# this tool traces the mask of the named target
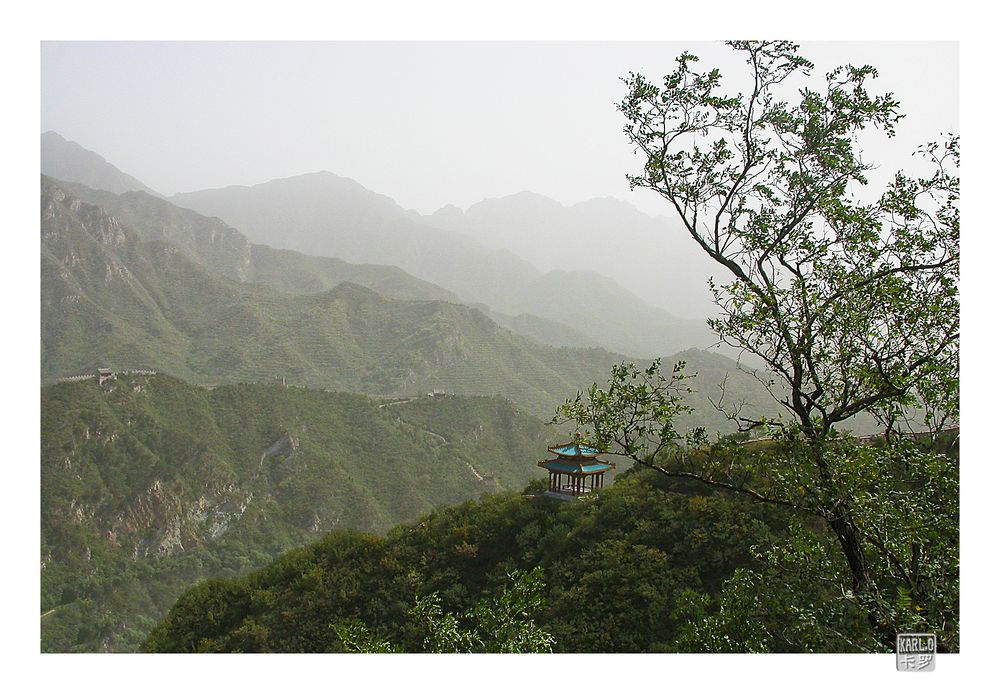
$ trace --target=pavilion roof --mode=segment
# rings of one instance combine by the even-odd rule
[[[595,458],[601,451],[595,448],[579,443],[579,441],[575,441],[548,448],[549,451],[562,458]]]
[[[583,474],[592,474],[607,471],[615,468],[614,464],[596,460],[589,462],[575,462],[559,459],[540,461],[537,465],[553,472],[559,472]]]

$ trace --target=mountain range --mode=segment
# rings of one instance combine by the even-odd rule
[[[178,248],[189,258],[213,273],[237,282],[265,284],[281,292],[307,294],[329,290],[343,282],[352,282],[369,288],[387,297],[403,299],[459,301],[454,294],[431,283],[419,279],[393,266],[348,263],[337,258],[314,256],[252,243],[241,233],[217,218],[211,218],[177,206],[158,197],[137,190],[119,195],[72,182],[50,180],[56,185],[77,199],[103,209],[120,223],[132,229],[142,241],[169,243]]]
[[[482,210],[497,206],[488,200],[470,209],[466,217],[476,223],[460,224],[454,216],[436,214],[423,218],[353,181],[327,172],[318,172],[251,186],[239,186],[174,195],[170,200],[178,206],[225,221],[216,232],[225,235],[225,225],[236,228],[262,252],[279,256],[278,250],[291,250],[325,260],[312,263],[329,265],[333,258],[355,264],[393,266],[440,288],[452,298],[481,308],[503,325],[553,346],[596,346],[639,357],[662,356],[688,347],[708,348],[715,340],[702,320],[679,319],[651,305],[604,274],[589,269],[557,268],[544,272],[509,250],[487,247],[480,238],[511,239],[528,235],[565,242],[567,249],[578,247],[580,242],[566,236],[566,230],[576,224],[583,230],[594,229],[587,207],[608,208],[605,200],[574,207],[559,229],[553,226],[540,234],[536,223],[522,216],[506,228],[503,213],[490,222]],[[121,172],[97,155],[51,132],[42,138],[42,173],[63,181],[110,192],[142,191],[154,198],[161,197],[136,179]],[[636,255],[633,243],[655,242],[655,233],[636,221],[654,221],[621,202],[616,215],[603,215],[599,228],[612,239],[625,228],[634,230],[627,237],[588,252],[609,268],[624,268],[615,255],[653,257],[648,248]],[[170,238],[190,252],[194,249],[180,238],[189,222],[181,214],[132,195],[132,206],[143,206],[154,223],[134,226],[175,226]],[[697,265],[688,259],[675,263],[666,258],[667,265],[657,268],[630,267],[625,273],[629,278],[686,276]],[[696,288],[676,286],[669,302],[690,312],[695,304],[691,296],[705,293],[703,275]],[[316,278],[316,269],[310,268],[307,279],[277,285],[284,291],[313,291],[331,286]],[[116,203],[78,190],[73,193],[94,204],[116,209]],[[231,278],[254,281],[254,275],[245,268],[232,268]],[[246,249],[228,249],[228,263],[238,256],[232,252]],[[596,240],[596,231],[583,234]]]
[[[719,267],[704,254],[680,226],[664,217],[651,217],[630,204],[611,197],[593,199],[567,206],[544,196],[525,191],[513,195],[483,200],[463,211],[453,206],[447,206],[421,219],[425,224],[462,233],[490,248],[503,249],[527,259],[542,270],[586,271],[608,277],[635,296],[669,313],[696,319],[715,314],[717,310],[707,286],[707,277],[719,273]]]
[[[129,202],[137,199],[144,205],[171,205],[140,193],[118,196],[119,215],[70,195],[61,183],[42,177],[42,377],[46,381],[87,372],[102,365],[117,369],[154,368],[200,384],[270,381],[279,376],[296,385],[389,395],[409,395],[435,390],[467,395],[498,394],[545,418],[559,403],[594,382],[604,381],[611,365],[627,357],[601,349],[553,348],[504,329],[477,308],[438,299],[394,299],[348,280],[312,294],[291,294],[261,283],[240,282],[225,276],[241,270],[257,272],[244,251],[254,249],[236,231],[216,225],[183,227],[186,246],[202,249],[190,256],[165,237],[164,230],[177,231],[178,225],[148,227]],[[706,389],[691,396],[703,424],[726,431],[731,426],[707,399],[735,363],[721,355],[691,349],[681,355]],[[729,381],[730,392],[744,395],[755,405],[767,407],[767,399],[752,376],[738,372]],[[295,275],[295,262],[316,263],[301,255],[278,255]],[[434,291],[418,282],[397,284],[425,293]],[[377,269],[368,268],[370,279],[383,277]],[[264,275],[282,278],[273,268]],[[131,228],[123,219],[142,223]],[[333,283],[329,273],[320,279]]]
[[[502,489],[518,489],[539,473],[535,461],[568,432],[544,425],[558,405],[595,382],[604,382],[613,364],[679,344],[689,348],[669,356],[698,374],[687,402],[693,407],[676,425],[726,432],[733,426],[710,401],[724,380],[731,398],[747,401],[747,410],[771,414],[776,409],[760,383],[722,354],[695,349],[686,323],[647,305],[617,283],[591,270],[537,269],[507,250],[491,249],[460,231],[437,228],[351,181],[328,174],[314,174],[234,192],[165,198],[81,147],[48,133],[44,138],[40,188],[42,427],[42,648],[48,651],[134,650],[179,594],[199,579],[241,575],[333,528],[380,532],[434,508]],[[110,383],[56,381],[91,373],[100,366],[120,373]],[[208,216],[198,210],[220,199],[233,207],[227,215]],[[277,247],[292,238],[300,249]]]
[[[552,270],[544,273],[522,257],[502,248],[489,248],[466,233],[433,226],[433,218],[417,218],[385,196],[372,192],[354,181],[325,171],[249,186],[238,186],[179,194],[169,199],[177,205],[226,220],[253,241],[312,254],[337,257],[351,262],[393,265],[455,293],[462,301],[486,305],[499,312],[514,316],[525,314],[564,324],[602,347],[640,357],[662,356],[689,347],[708,348],[715,340],[703,321],[679,319],[649,304],[607,276],[591,270]],[[676,303],[684,304],[687,297],[679,296]]]

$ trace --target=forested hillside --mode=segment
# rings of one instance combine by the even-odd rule
[[[53,385],[42,389],[42,648],[48,651],[131,650],[184,588],[203,578],[240,574],[335,528],[379,533],[437,507],[504,489],[519,489],[540,472],[534,463],[560,433],[497,398],[444,396],[406,401],[380,401],[367,396],[266,385],[243,385],[203,389],[166,376],[121,376],[100,386],[94,380]]]
[[[601,349],[549,348],[500,327],[477,309],[445,301],[391,299],[349,281],[315,294],[284,294],[265,286],[222,278],[164,239],[145,241],[117,215],[73,197],[51,179],[42,179],[42,375],[45,382],[102,368],[155,368],[194,382],[213,384],[271,380],[281,376],[292,384],[386,395],[410,395],[436,390],[468,395],[498,394],[546,419],[569,396],[606,377],[611,365],[625,358]],[[691,372],[705,371],[693,403],[708,429],[729,430],[733,424],[713,408],[708,398],[715,395],[727,369],[733,371],[728,389],[747,398],[751,407],[774,410],[764,390],[751,376],[737,372],[733,361],[704,351],[683,353]],[[222,226],[218,238],[245,244],[235,231]],[[165,204],[147,196],[138,199],[151,206]]]
[[[287,553],[267,567],[243,577],[203,582],[183,595],[143,645],[144,650],[178,652],[350,652],[337,626],[360,622],[375,638],[411,653],[430,650],[435,638],[413,608],[418,599],[436,596],[445,615],[459,615],[509,588],[512,573],[540,568],[544,574],[539,609],[530,616],[535,626],[553,637],[555,652],[845,652],[885,650],[863,607],[844,597],[844,570],[824,563],[823,553],[836,551],[837,539],[821,521],[790,506],[762,503],[750,497],[635,465],[617,476],[614,484],[578,501],[562,502],[543,496],[544,483],[532,482],[524,493],[500,493],[434,512],[380,536],[338,530],[304,548]],[[723,442],[693,454],[701,463],[746,470],[748,462],[758,458],[766,469],[787,464],[795,447],[771,442],[742,445]],[[957,439],[914,442],[911,452],[947,451],[935,456],[939,476],[957,481]],[[954,620],[937,633],[958,648],[957,611],[951,604],[928,603],[915,612],[904,589],[897,607],[917,629],[924,609],[948,610]],[[958,531],[954,516],[940,526],[947,538]],[[680,471],[684,464],[677,460],[666,467]],[[746,471],[752,485],[765,483]],[[854,455],[876,450],[861,445]]]
[[[688,483],[665,483],[645,471],[622,475],[596,498],[567,504],[538,496],[540,486],[528,490],[530,495],[500,494],[435,512],[382,537],[338,531],[307,547],[288,553],[269,566],[245,577],[201,583],[183,595],[143,647],[155,651],[319,652],[344,650],[334,625],[357,618],[379,636],[417,653],[424,649],[423,634],[408,613],[416,597],[438,593],[445,611],[458,613],[505,587],[510,571],[540,566],[544,569],[545,607],[538,624],[553,635],[557,652],[633,652],[687,650],[678,640],[700,595],[718,598],[723,583],[737,568],[757,565],[748,548],[777,541],[784,536],[785,516],[776,510],[715,494]]]

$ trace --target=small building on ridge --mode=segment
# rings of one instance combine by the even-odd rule
[[[602,488],[605,472],[616,468],[615,464],[598,459],[600,450],[581,444],[578,437],[572,442],[548,448],[549,452],[556,456],[552,459],[541,461],[537,465],[549,471],[549,486],[544,495],[563,500],[579,498]]]

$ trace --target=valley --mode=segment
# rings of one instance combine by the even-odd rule
[[[340,528],[376,533],[439,507],[500,490],[518,490],[540,474],[533,461],[558,432],[498,397],[420,397],[388,407],[372,396],[269,385],[197,387],[160,373],[153,376],[121,374],[99,386],[95,379],[49,386],[42,389],[42,650],[47,651],[132,651],[185,588],[201,579],[239,575],[270,561],[278,554]]]
[[[957,139],[930,151],[938,166],[930,178],[896,179],[899,188],[865,208],[845,193],[867,170],[852,152],[852,125],[872,117],[891,130],[895,102],[836,91],[825,101],[804,90],[801,109],[770,98],[765,116],[736,98],[715,97],[716,73],[694,78],[684,55],[662,89],[631,72],[627,100],[613,105],[628,121],[623,134],[648,163],[624,180],[666,200],[661,217],[615,197],[578,197],[575,204],[489,182],[466,204],[409,209],[363,181],[403,169],[403,157],[349,167],[351,146],[332,147],[340,132],[324,130],[264,176],[257,164],[295,138],[251,135],[241,170],[224,178],[194,175],[214,157],[207,139],[174,188],[151,185],[51,129],[40,136],[40,649],[45,653],[442,651],[715,652],[886,651],[899,629],[938,632],[945,647],[958,650],[958,216]],[[736,42],[755,71],[812,69],[789,43]],[[706,151],[667,152],[686,138],[724,126],[749,130]],[[251,108],[228,121],[234,133],[267,99],[254,91]],[[410,163],[418,188],[453,171],[425,171]],[[933,214],[915,205],[916,190],[944,200]],[[687,117],[674,140],[656,128]],[[434,109],[433,129],[458,127]],[[850,71],[843,84],[868,78],[864,68]],[[145,142],[163,156],[164,133]]]
[[[594,329],[594,317],[616,315],[618,320],[643,321],[643,307],[631,315],[614,303],[634,300],[608,280],[579,273],[545,274],[442,232],[453,253],[498,272],[495,283],[512,285],[509,267],[525,272],[520,291],[541,293],[545,300],[506,299],[495,293],[453,292],[393,264],[365,264],[252,242],[240,229],[166,199],[93,154],[48,132],[43,139],[43,170],[75,180],[41,179],[42,321],[42,651],[135,651],[184,589],[202,579],[236,578],[335,529],[379,534],[437,508],[505,490],[516,492],[541,474],[535,463],[549,445],[570,435],[564,426],[547,425],[557,406],[605,375],[626,356],[600,347],[627,324]],[[730,390],[766,408],[766,394],[728,358],[698,349],[673,355],[699,374],[690,423],[710,421],[721,432],[733,425],[711,405],[717,385],[728,378]],[[477,270],[468,275],[481,290],[491,281]],[[116,374],[99,384],[93,374],[98,367]]]

